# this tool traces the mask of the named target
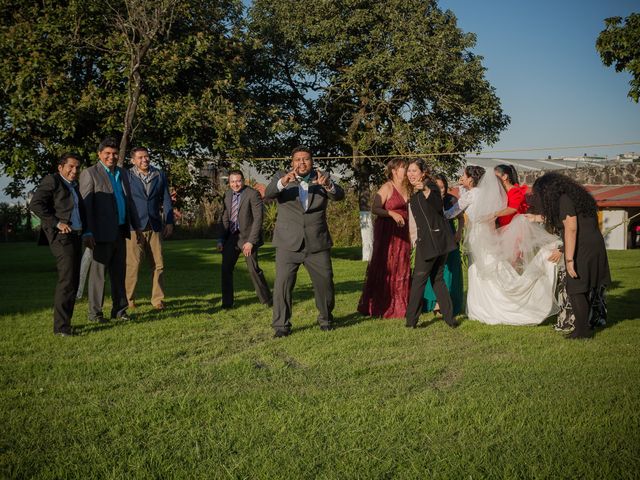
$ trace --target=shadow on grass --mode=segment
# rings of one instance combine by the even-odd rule
[[[640,288],[634,288],[632,289],[628,289],[618,294],[611,294],[607,296],[607,307],[608,313],[607,326],[613,326],[623,321],[636,320],[638,319],[638,312],[640,312]]]

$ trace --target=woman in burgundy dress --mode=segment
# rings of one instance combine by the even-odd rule
[[[405,318],[410,284],[410,255],[411,251],[408,226],[407,202],[409,191],[406,176],[407,161],[396,157],[387,163],[386,172],[388,180],[378,191],[373,202],[372,211],[377,217],[374,226],[373,252],[367,270],[363,292],[358,305],[358,311],[364,315],[387,318]]]

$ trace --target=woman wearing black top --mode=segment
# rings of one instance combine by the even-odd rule
[[[439,188],[429,176],[427,166],[423,160],[417,159],[410,163],[407,170],[407,177],[413,189],[413,193],[409,201],[409,224],[412,241],[416,248],[415,263],[406,315],[406,326],[415,328],[423,305],[423,294],[428,279],[430,279],[444,320],[449,326],[454,328],[458,326],[458,322],[453,318],[453,308],[451,298],[443,278],[444,268],[448,253],[456,249],[456,245],[453,234],[447,221],[444,217],[442,197]]]
[[[594,293],[599,291],[602,287],[610,284],[611,280],[604,240],[598,225],[597,208],[594,198],[578,183],[566,176],[552,172],[544,175],[536,180],[533,186],[534,201],[538,207],[547,227],[562,234],[567,277],[566,289],[575,317],[575,330],[566,338],[582,338],[589,337],[591,333],[589,326],[589,314]]]

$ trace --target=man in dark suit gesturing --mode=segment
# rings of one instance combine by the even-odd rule
[[[41,220],[39,244],[48,244],[56,260],[58,276],[54,300],[54,334],[61,336],[72,336],[71,323],[79,280],[80,264],[82,253],[82,234],[86,221],[84,207],[76,181],[79,173],[80,163],[78,156],[71,154],[64,154],[58,162],[58,173],[47,175],[41,182],[30,203],[30,208]]]
[[[223,233],[217,244],[218,250],[222,252],[222,308],[231,308],[234,302],[233,271],[240,253],[244,255],[252,282],[259,300],[263,304],[271,304],[271,294],[263,273],[258,264],[258,249],[263,243],[262,233],[263,211],[263,203],[259,193],[252,188],[245,185],[243,173],[239,170],[231,170],[228,178],[230,189],[225,194],[222,220],[223,224]]]
[[[111,318],[129,319],[126,312],[128,304],[125,288],[126,248],[125,239],[130,237],[130,229],[136,230],[138,241],[142,242],[144,238],[140,229],[138,217],[130,193],[128,177],[125,171],[117,166],[118,154],[118,146],[114,138],[106,138],[101,143],[98,150],[99,161],[95,165],[84,170],[80,176],[80,191],[86,207],[87,224],[84,239],[85,245],[94,251],[89,280],[89,320],[102,323],[109,320],[103,317],[102,311],[104,296],[104,287],[105,273],[108,271],[110,277],[112,302]]]
[[[273,303],[273,319],[272,323],[276,337],[286,336],[290,333],[291,325],[290,321],[292,309],[291,296],[300,264],[304,264],[313,284],[316,306],[319,311],[317,319],[322,330],[330,330],[335,299],[332,267],[330,253],[332,242],[326,219],[326,211],[329,200],[341,200],[345,197],[343,189],[331,180],[328,174],[314,170],[311,152],[307,147],[296,147],[292,153],[292,171],[277,173],[266,189],[265,198],[278,199],[278,212],[273,241],[276,248],[276,272]]]

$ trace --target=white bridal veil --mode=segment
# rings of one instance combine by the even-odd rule
[[[540,323],[549,316],[557,313],[558,309],[554,296],[555,278],[555,265],[548,261],[548,257],[560,242],[558,237],[547,232],[540,224],[531,222],[523,215],[516,215],[510,224],[497,230],[494,213],[507,207],[506,194],[498,178],[490,170],[483,177],[473,192],[473,199],[466,211],[469,219],[469,223],[465,240],[465,247],[470,256],[469,267],[469,288],[467,305],[469,317],[488,323],[502,323],[524,325],[532,325]]]

